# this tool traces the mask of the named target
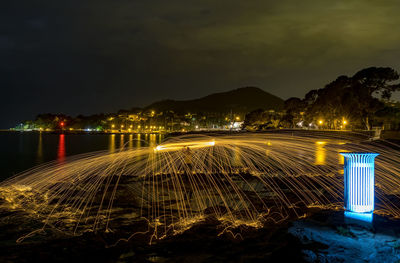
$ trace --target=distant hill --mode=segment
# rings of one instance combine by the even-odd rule
[[[146,109],[160,111],[172,110],[176,112],[228,112],[232,111],[238,113],[245,113],[259,108],[267,110],[271,109],[278,110],[282,110],[284,101],[280,98],[262,90],[262,89],[255,87],[245,87],[230,91],[212,94],[198,99],[181,101],[171,100],[164,100],[156,102],[144,108]]]

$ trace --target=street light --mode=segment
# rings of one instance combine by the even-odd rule
[[[115,125],[113,124],[110,126],[113,128],[115,128]]]
[[[322,126],[323,122],[322,120],[321,120],[319,120],[319,124],[321,124]]]

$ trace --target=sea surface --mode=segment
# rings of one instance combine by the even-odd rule
[[[35,166],[51,161],[57,160],[61,161],[68,156],[95,151],[105,151],[114,152],[123,147],[129,148],[129,149],[156,145],[162,142],[164,135],[154,134],[58,134],[31,132],[0,132],[0,164],[1,170],[0,177],[0,181],[10,177]]]

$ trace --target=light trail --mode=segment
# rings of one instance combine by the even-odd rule
[[[193,141],[195,142],[188,141],[190,142],[178,143],[171,143],[159,145],[153,149],[155,150],[153,151],[175,151],[185,149],[195,149],[205,147],[210,147],[215,145],[215,141]]]
[[[380,154],[376,161],[375,179],[376,213],[400,219],[400,153],[393,144],[374,141],[370,142],[353,136],[343,138],[322,134],[305,134],[298,136],[291,134],[268,133],[206,136],[202,135],[173,137],[155,147],[131,148],[132,142],[127,141],[125,147],[109,152],[96,152],[66,158],[63,163],[51,162],[32,169],[0,183],[0,198],[5,201],[2,206],[7,209],[18,210],[43,221],[43,230],[47,227],[57,228],[67,233],[78,234],[88,231],[118,231],[121,225],[134,224],[144,219],[147,227],[139,232],[151,231],[151,240],[181,233],[195,224],[213,216],[223,227],[222,232],[231,232],[238,226],[260,227],[269,222],[278,223],[287,219],[305,217],[310,208],[331,209],[343,209],[343,160],[339,152],[376,152]],[[139,231],[132,227],[132,234],[124,228],[122,235],[129,236]]]

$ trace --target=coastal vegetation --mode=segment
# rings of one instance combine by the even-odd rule
[[[355,129],[370,130],[374,127],[389,130],[400,130],[400,103],[391,100],[392,94],[400,90],[399,75],[394,69],[387,67],[370,67],[361,70],[352,76],[340,76],[322,88],[309,91],[303,98],[292,97],[284,101],[278,97],[255,87],[246,87],[226,92],[212,94],[202,98],[184,101],[163,100],[142,108],[135,108],[120,110],[116,113],[98,114],[88,116],[80,115],[74,117],[63,114],[40,114],[33,120],[24,121],[13,129],[18,130],[63,131],[132,132],[184,132],[196,130],[258,130],[284,128],[351,130]]]

